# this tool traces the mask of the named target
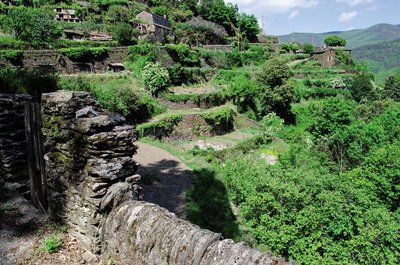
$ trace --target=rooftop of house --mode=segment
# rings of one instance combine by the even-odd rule
[[[323,47],[318,47],[314,52],[314,54],[318,54],[323,53],[330,50],[334,50],[349,51],[349,52],[352,50],[343,46],[325,46]]]

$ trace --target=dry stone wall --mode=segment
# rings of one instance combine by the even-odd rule
[[[260,264],[266,265],[273,264],[279,265],[288,264],[295,264],[295,262],[287,262],[282,258],[274,257],[270,252],[262,252],[251,248],[244,243],[235,244],[231,239],[222,239],[221,235],[198,227],[177,217],[168,211],[153,204],[139,201],[129,201],[115,208],[106,218],[103,226],[106,230],[104,232],[103,248],[107,257],[111,256],[120,264],[135,264],[139,265],[150,264],[164,265],[171,264],[220,265],[241,264],[245,265]]]
[[[80,240],[84,247],[94,253],[99,253],[102,237],[102,232],[101,222],[104,215],[116,205],[124,200],[138,198],[138,177],[135,173],[138,164],[131,158],[136,153],[136,148],[133,144],[136,138],[136,133],[133,127],[125,125],[125,118],[118,114],[103,110],[89,93],[83,92],[62,92],[48,93],[42,96],[42,103],[44,130],[47,152],[45,156],[48,179],[50,204],[54,215],[59,216],[72,228],[72,234]]]
[[[16,94],[0,94],[0,184],[4,185],[5,184],[11,188],[14,188],[23,193],[29,192],[29,179],[25,131],[24,112],[24,103],[33,101],[32,97],[28,95]]]
[[[116,47],[112,48],[109,48],[105,55],[98,59],[93,59],[81,61],[74,61],[63,55],[57,50],[30,50],[24,51],[22,60],[13,66],[22,67],[28,69],[32,69],[41,67],[46,68],[53,68],[62,74],[72,74],[85,72],[96,73],[103,73],[109,71],[111,64],[116,64],[123,63],[128,55],[129,52],[127,47]],[[0,61],[1,64],[12,66],[13,63],[6,61]]]
[[[136,133],[133,127],[124,125],[125,119],[120,115],[103,110],[87,92],[72,92],[60,91],[42,95],[42,109],[47,152],[45,156],[49,187],[49,200],[54,212],[71,227],[72,235],[78,238],[84,247],[94,253],[99,254],[104,263],[111,257],[119,264],[158,264],[202,264],[206,265],[217,264],[225,265],[234,264],[289,264],[284,259],[275,257],[271,253],[255,250],[243,243],[235,244],[232,240],[222,239],[221,235],[202,229],[179,218],[157,205],[138,200],[140,188],[137,184],[141,177],[135,174],[137,163],[131,158],[137,149],[133,143],[136,139]]]

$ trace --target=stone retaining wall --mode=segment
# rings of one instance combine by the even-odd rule
[[[282,258],[275,257],[269,252],[262,252],[251,248],[244,243],[235,243],[229,239],[223,239],[221,235],[207,230],[201,229],[197,226],[178,218],[168,211],[153,204],[137,201],[130,201],[116,207],[104,221],[104,233],[103,248],[106,257],[113,257],[118,264],[155,264],[159,265],[178,264],[212,265],[217,264],[223,265],[238,264],[248,265],[259,264],[267,265],[272,264],[295,264],[295,262],[287,262]]]
[[[25,102],[33,101],[32,97],[28,95],[14,94],[0,94],[0,185],[7,184],[8,187],[17,189],[19,192],[24,193],[29,192],[29,178],[27,158],[24,113],[24,106]]]
[[[110,70],[109,68],[110,64],[120,63],[124,62],[129,53],[128,47],[114,47],[108,49],[104,56],[96,60],[75,61],[71,60],[66,56],[62,55],[60,51],[56,50],[28,50],[23,52],[22,62],[13,66],[22,67],[28,69],[32,69],[40,67],[47,68],[53,68],[61,74],[93,73],[104,73]],[[2,61],[0,63],[12,66],[12,62]]]
[[[72,228],[70,233],[79,239],[84,247],[94,253],[99,253],[102,240],[102,220],[110,210],[124,200],[138,198],[138,186],[139,176],[135,175],[137,164],[131,157],[136,153],[136,147],[132,144],[136,139],[136,133],[133,127],[125,125],[125,118],[118,114],[103,110],[89,93],[85,92],[60,92],[42,94],[42,105],[46,152],[45,156],[49,190],[49,199],[52,214],[59,217]]]

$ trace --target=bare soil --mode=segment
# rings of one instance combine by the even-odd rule
[[[47,215],[40,210],[35,208],[27,199],[16,193],[8,193],[1,190],[0,195],[0,265],[23,264],[35,265],[60,264],[66,265],[85,264],[97,264],[96,260],[90,260],[89,256],[85,256],[85,251],[76,240],[68,235],[68,233],[60,231],[60,226],[50,222]],[[56,235],[61,237],[62,244],[59,250],[54,253],[45,253],[43,246],[43,242],[50,235]]]

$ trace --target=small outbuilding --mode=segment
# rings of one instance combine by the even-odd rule
[[[334,46],[328,46],[326,47],[320,48],[316,50],[313,54],[313,58],[319,61],[322,67],[330,67],[338,65],[337,55],[338,51],[349,54],[350,55],[352,50],[344,47],[338,46],[332,47]]]
[[[115,73],[122,72],[126,69],[125,68],[123,64],[121,63],[112,63],[108,64],[108,70],[109,70]]]

